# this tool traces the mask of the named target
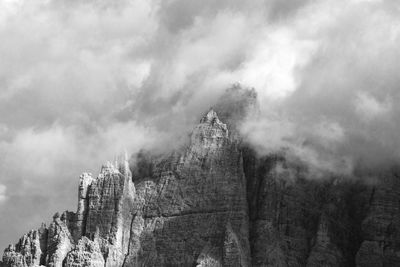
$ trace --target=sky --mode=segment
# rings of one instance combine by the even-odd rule
[[[134,153],[142,149],[168,150],[184,138],[202,113],[215,103],[228,87],[238,82],[245,87],[254,88],[258,95],[260,114],[249,117],[241,124],[242,135],[262,156],[285,147],[289,157],[300,160],[309,165],[313,177],[318,178],[330,173],[351,177],[357,168],[370,171],[400,161],[400,107],[396,104],[399,100],[400,68],[400,4],[393,0],[250,0],[203,0],[113,0],[0,0],[0,248],[13,243],[24,233],[49,221],[56,211],[76,210],[78,177],[85,170],[96,176],[102,164],[125,152]]]

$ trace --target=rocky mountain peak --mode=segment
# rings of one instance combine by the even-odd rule
[[[206,123],[213,124],[211,125],[218,123],[216,124],[221,124],[221,122],[218,117],[217,113],[211,108],[203,117],[200,121],[200,123]]]
[[[191,140],[192,148],[196,149],[204,152],[204,149],[217,148],[222,146],[227,140],[229,136],[227,125],[221,122],[218,117],[217,113],[213,109],[209,109],[211,110],[201,119],[199,124],[195,127],[192,133]]]
[[[237,129],[237,122],[248,114],[249,106],[255,106],[255,92],[235,86],[226,97],[204,115],[192,133],[190,143],[173,153],[159,156],[141,153],[131,156],[136,165],[129,167],[127,156],[102,166],[100,173],[97,177],[85,172],[79,178],[78,208],[76,212],[57,213],[49,226],[43,226],[22,236],[18,242],[5,249],[0,267],[35,267],[40,266],[65,267],[198,266],[210,267],[219,266],[360,266],[400,266],[400,174],[387,173],[381,180],[382,184],[368,185],[351,181],[332,182],[329,178],[322,181],[307,179],[298,167],[289,165],[283,155],[273,154],[261,157],[240,140],[240,133]]]

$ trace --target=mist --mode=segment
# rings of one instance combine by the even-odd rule
[[[242,122],[240,129],[245,139],[263,156],[284,149],[288,156],[309,165],[316,177],[332,174],[353,176],[355,170],[368,167],[372,169],[398,163],[400,146],[397,135],[400,124],[398,102],[399,36],[400,25],[399,6],[395,1],[310,1],[306,0],[264,1],[186,1],[180,0],[158,1],[126,1],[8,0],[0,2],[0,161],[0,226],[8,231],[0,233],[0,247],[4,247],[27,230],[39,226],[43,218],[50,218],[56,211],[75,210],[78,176],[85,170],[97,175],[101,164],[126,151],[131,154],[143,149],[168,150],[182,142],[204,111],[216,103],[225,90],[237,82],[257,91],[260,110],[259,116],[251,116]]]

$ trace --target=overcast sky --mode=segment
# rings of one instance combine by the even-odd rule
[[[22,234],[46,221],[57,211],[76,210],[78,177],[85,170],[97,175],[102,163],[125,151],[133,153],[142,148],[163,148],[181,138],[226,88],[236,82],[255,88],[259,96],[261,116],[249,118],[243,123],[242,134],[263,154],[286,146],[293,157],[300,158],[314,168],[317,174],[328,172],[351,175],[356,166],[380,166],[389,162],[398,162],[400,153],[400,109],[399,102],[400,68],[400,7],[398,1],[326,0],[248,0],[165,0],[112,0],[0,0],[0,248],[15,242]]]

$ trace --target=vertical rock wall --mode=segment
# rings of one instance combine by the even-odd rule
[[[248,237],[248,213],[247,208],[245,180],[240,152],[236,143],[230,141],[227,127],[218,118],[215,112],[211,109],[192,133],[190,146],[183,149],[183,153],[175,153],[169,156],[150,159],[143,156],[138,160],[137,171],[133,175],[136,188],[135,209],[135,219],[132,226],[131,250],[126,262],[126,266],[191,266],[196,262],[204,266],[205,262],[213,262],[225,266],[249,266],[250,256]],[[146,173],[146,177],[139,175]]]

